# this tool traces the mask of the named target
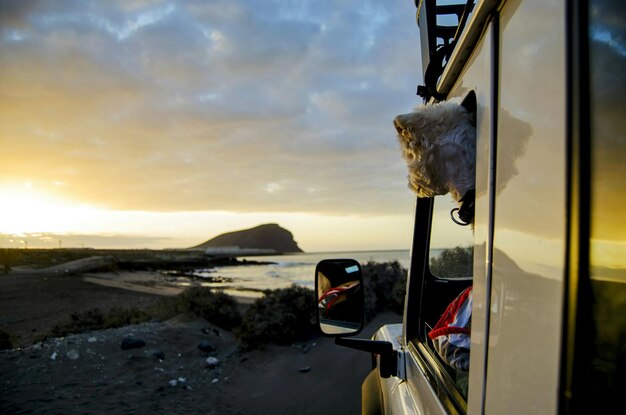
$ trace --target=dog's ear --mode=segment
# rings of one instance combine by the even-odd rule
[[[476,96],[475,92],[472,90],[470,90],[463,99],[460,105],[465,108],[470,117],[470,123],[476,128],[476,115],[477,107]]]
[[[393,121],[394,126],[396,129],[398,134],[401,135],[404,129],[403,117],[402,115],[398,115]]]
[[[404,115],[399,115],[395,118],[393,122],[397,132],[399,136],[408,139],[412,136],[409,126],[410,124],[410,118],[416,114],[402,114]]]

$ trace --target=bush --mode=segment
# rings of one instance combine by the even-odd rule
[[[138,324],[156,318],[163,320],[173,317],[179,314],[191,312],[224,329],[231,330],[240,325],[241,317],[236,300],[232,297],[220,292],[214,293],[209,288],[201,287],[193,287],[186,290],[178,296],[163,298],[155,304],[145,309],[132,308],[126,309],[114,308],[107,312],[103,312],[99,309],[93,309],[83,312],[72,313],[68,322],[56,326],[49,335],[56,337],[64,336],[70,333],[75,333],[121,327],[133,324]]]
[[[241,315],[237,301],[233,297],[221,292],[213,292],[210,288],[202,287],[192,287],[180,294],[180,300],[182,304],[182,311],[190,311],[223,329],[230,330],[238,326],[241,322]]]
[[[294,285],[288,288],[264,291],[264,296],[254,302],[244,315],[240,327],[236,330],[236,334],[245,347],[252,348],[258,347],[270,342],[282,345],[286,345],[298,341],[306,340],[317,333],[315,319],[316,304],[312,290]]]
[[[473,257],[473,250],[470,246],[469,248],[456,247],[451,249],[445,249],[439,257],[431,258],[430,261],[430,269],[432,274],[438,276],[444,276],[447,278],[464,278],[472,275]]]
[[[59,337],[67,335],[69,333],[78,333],[82,332],[120,327],[132,324],[136,324],[150,320],[150,315],[142,310],[134,308],[125,309],[115,308],[106,313],[97,308],[82,312],[76,312],[71,314],[69,322],[62,325],[55,326],[51,333],[52,336]]]
[[[386,310],[391,310],[399,314],[403,313],[405,297],[407,276],[407,270],[401,266],[398,261],[393,261],[382,263],[370,261],[362,266],[365,291],[365,315],[366,321],[370,321],[380,312]]]

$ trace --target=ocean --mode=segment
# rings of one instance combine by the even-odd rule
[[[382,262],[397,261],[404,267],[408,269],[410,262],[410,255],[409,250],[399,250],[395,251],[370,251],[315,253],[304,253],[273,256],[263,256],[243,257],[237,258],[241,261],[271,262],[271,264],[227,266],[195,270],[193,285],[200,285],[220,289],[228,294],[251,297],[261,297],[263,290],[285,288],[295,284],[313,289],[315,267],[318,262],[325,259],[352,258],[363,264],[369,261]],[[192,283],[179,279],[178,285],[192,285]]]

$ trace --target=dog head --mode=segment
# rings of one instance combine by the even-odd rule
[[[435,104],[418,107],[413,112],[397,116],[394,120],[394,125],[398,133],[398,141],[409,171],[409,186],[419,197],[430,197],[450,193],[457,202],[468,192],[475,187],[476,132],[472,120],[472,114],[462,105],[450,102],[443,102]]]

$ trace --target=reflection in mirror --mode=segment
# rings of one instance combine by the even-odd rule
[[[319,327],[323,334],[333,336],[350,335],[358,333],[363,327],[364,295],[361,267],[357,261],[350,259],[334,259],[330,260],[324,260],[318,263],[315,271],[316,279],[317,312]]]

